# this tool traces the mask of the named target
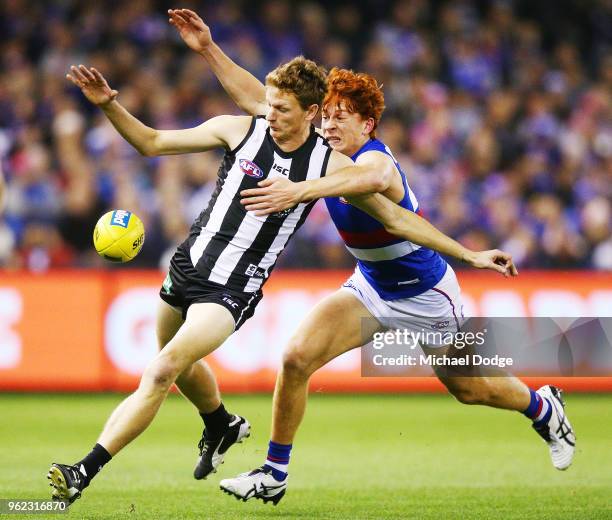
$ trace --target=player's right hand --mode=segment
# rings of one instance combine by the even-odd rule
[[[88,68],[81,64],[77,67],[73,65],[70,69],[72,74],[66,74],[66,78],[79,88],[90,102],[96,105],[101,106],[105,105],[113,101],[118,96],[118,91],[111,89],[106,80],[98,70],[92,67]]]
[[[179,32],[180,36],[189,47],[196,52],[203,52],[208,46],[212,44],[212,38],[210,29],[204,22],[195,12],[188,9],[168,9],[169,23],[175,27]]]

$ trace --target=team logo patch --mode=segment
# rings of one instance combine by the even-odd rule
[[[239,165],[243,173],[251,177],[261,179],[264,174],[262,169],[254,163],[246,159],[239,159]]]
[[[162,288],[166,294],[171,294],[172,290],[172,281],[169,273],[168,273],[162,285]]]
[[[123,210],[116,210],[112,213],[110,225],[115,226],[119,226],[124,228],[128,228],[129,219],[130,221],[131,212]]]

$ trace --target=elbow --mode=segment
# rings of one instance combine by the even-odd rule
[[[384,216],[384,219],[381,219],[381,223],[382,223],[386,232],[392,235],[403,238],[405,234],[405,230],[402,225],[401,219],[399,218],[393,212]]]
[[[157,145],[157,135],[156,133],[144,139],[141,143],[138,143],[135,147],[139,153],[143,156],[148,157],[152,157],[160,155],[159,147]]]
[[[386,232],[397,237],[407,240],[412,240],[412,235],[410,226],[404,215],[404,210],[399,206],[395,206],[392,211],[387,211],[382,221]]]
[[[137,147],[137,150],[140,154],[141,155],[145,157],[153,157],[159,155],[152,148],[144,146],[140,146],[142,147]]]
[[[380,177],[379,182],[381,190],[381,192],[385,191],[390,188],[394,172],[387,170],[385,170]]]
[[[386,180],[382,178],[378,178],[372,182],[372,190],[370,190],[374,193],[381,193],[386,191],[389,187],[389,183],[385,181]]]
[[[390,172],[378,172],[371,180],[371,193],[382,193],[389,189],[391,182],[392,177]]]
[[[431,241],[430,237],[421,230],[417,228],[410,222],[400,217],[389,223],[384,223],[385,231],[394,236],[411,242],[419,246],[427,248],[434,248],[435,244]]]
[[[402,237],[403,233],[402,227],[393,222],[390,223],[386,222],[388,223],[384,223],[384,228],[386,232],[390,234],[398,237]]]
[[[351,186],[351,193],[347,197],[359,197],[384,192],[389,187],[379,175],[373,175],[359,179],[357,183]],[[343,196],[347,196],[346,191]]]

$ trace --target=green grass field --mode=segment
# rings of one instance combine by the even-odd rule
[[[277,507],[257,501],[240,502],[218,490],[219,480],[260,465],[265,457],[270,422],[270,396],[226,396],[227,408],[247,416],[253,425],[253,434],[246,443],[232,448],[219,472],[206,481],[196,481],[191,477],[201,427],[200,420],[188,403],[175,394],[166,402],[151,428],[111,462],[69,511],[69,518],[90,519],[262,519],[266,518],[329,519],[417,519],[480,518],[579,519],[612,518],[612,395],[569,395],[568,411],[578,436],[578,451],[573,465],[566,473],[552,469],[546,447],[519,414],[462,405],[447,396],[348,396],[314,395],[293,451],[289,492]],[[0,395],[0,498],[47,498],[50,492],[45,475],[51,461],[72,463],[91,448],[106,417],[123,396],[116,395]]]

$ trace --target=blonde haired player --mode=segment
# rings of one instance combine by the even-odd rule
[[[272,271],[278,256],[310,210],[312,204],[304,203],[283,215],[259,218],[246,211],[239,202],[239,190],[255,186],[259,180],[275,174],[274,163],[277,156],[290,164],[290,177],[295,180],[315,179],[350,165],[350,161],[333,151],[314,130],[311,123],[318,111],[326,88],[325,72],[310,60],[298,58],[270,72],[265,96],[270,107],[265,118],[222,116],[213,118],[194,128],[179,130],[157,130],[147,126],[130,114],[117,100],[118,92],[112,89],[98,70],[84,65],[72,66],[67,78],[80,89],[87,99],[101,109],[122,136],[142,154],[148,156],[199,152],[217,148],[225,149],[216,190],[208,205],[193,224],[189,235],[173,256],[169,273],[161,288],[157,322],[157,335],[160,351],[144,371],[138,389],[121,403],[109,417],[92,451],[72,465],[54,463],[49,470],[53,498],[74,502],[106,463],[148,427],[173,383],[196,406],[206,426],[199,444],[199,454],[194,476],[200,480],[215,471],[230,447],[249,435],[250,426],[246,418],[228,413],[223,406],[214,374],[202,359],[218,347],[251,316],[262,295],[261,287]]]

